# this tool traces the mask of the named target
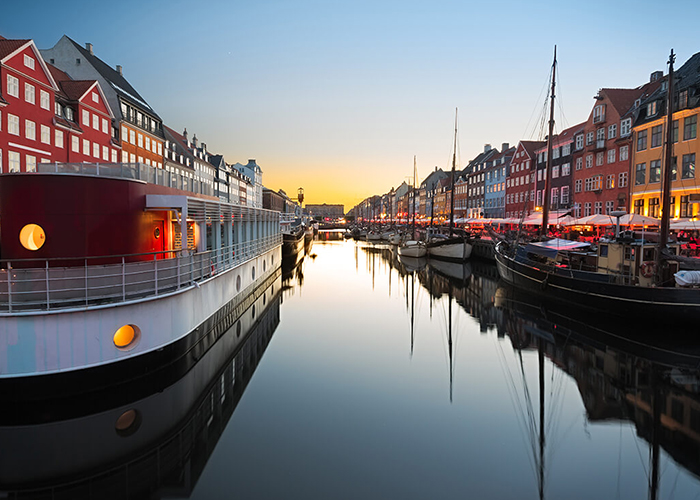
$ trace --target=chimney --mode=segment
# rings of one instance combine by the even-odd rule
[[[85,45],[86,51],[87,49],[90,54],[90,55],[94,55],[93,46],[93,44],[91,43],[86,43]]]
[[[501,152],[504,152],[509,149],[509,143],[502,143],[502,147]]]
[[[206,143],[201,143],[201,148],[204,153],[206,153]]]
[[[187,128],[185,128],[182,134],[185,140],[188,140],[188,133],[186,129]]]
[[[489,152],[492,148],[490,144],[485,144],[484,147],[484,153],[485,153]]]
[[[663,71],[656,71],[650,74],[650,83],[653,82],[657,81],[663,77]]]
[[[196,134],[194,134],[192,139],[192,143],[195,148],[197,147],[197,144],[198,140]]]
[[[123,76],[122,66],[120,65],[116,65],[116,70],[120,76]]]

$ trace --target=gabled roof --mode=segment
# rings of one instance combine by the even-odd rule
[[[519,143],[532,159],[535,155],[535,151],[544,145],[546,145],[546,141],[522,141],[522,139]]]
[[[4,61],[6,57],[14,53],[18,50],[22,48],[31,42],[31,39],[9,40],[4,38],[0,40],[0,61]]]
[[[0,41],[0,63],[4,63],[18,52],[25,49],[27,46],[31,47],[36,57],[38,63],[42,68],[46,74],[50,85],[56,90],[58,89],[57,85],[46,63],[41,55],[39,50],[31,39],[13,40],[2,38]]]
[[[65,35],[63,36],[72,43],[85,59],[88,62],[93,66],[98,73],[109,82],[117,93],[123,98],[136,106],[146,110],[155,117],[160,120],[160,118],[149,104],[145,100],[118,71],[107,64],[69,37]]]

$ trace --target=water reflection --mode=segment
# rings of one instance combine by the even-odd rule
[[[447,323],[443,324],[447,345],[451,402],[454,390],[455,334],[460,333],[453,328],[453,303],[478,321],[480,332],[494,331],[498,338],[511,340],[514,363],[500,345],[501,364],[518,422],[528,445],[539,498],[547,498],[548,467],[555,465],[554,450],[546,448],[565,437],[559,431],[562,409],[557,397],[561,395],[564,377],[569,376],[574,379],[585,414],[585,424],[631,424],[646,444],[646,451],[637,447],[641,457],[647,457],[642,466],[648,481],[648,496],[653,499],[660,497],[662,470],[668,467],[668,458],[693,475],[696,482],[700,475],[700,343],[685,336],[671,335],[661,331],[650,331],[639,321],[616,322],[602,313],[594,316],[572,306],[562,315],[560,307],[551,308],[545,301],[499,282],[495,266],[475,259],[463,266],[426,259],[400,259],[389,245],[358,244],[355,250],[356,268],[361,268],[360,255],[364,254],[367,270],[374,281],[395,274],[406,283],[404,295],[409,300],[411,356],[414,352],[416,285],[427,291],[431,301],[431,315],[434,302],[447,301]],[[537,357],[537,369],[534,375],[524,359],[530,353]],[[675,491],[677,485],[669,478],[663,497]],[[661,450],[667,454],[667,463],[663,464]],[[618,495],[622,485],[618,469]]]
[[[238,404],[280,321],[281,277],[278,271],[244,301],[214,319],[207,325],[211,335],[219,339],[205,352],[192,352],[193,360],[183,374],[183,366],[171,367],[146,380],[120,388],[120,394],[105,394],[52,402],[36,402],[4,412],[0,424],[0,490],[5,498],[137,498],[187,497],[191,494],[229,420]]]

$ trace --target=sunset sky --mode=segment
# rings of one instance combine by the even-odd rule
[[[414,154],[417,158],[419,180],[436,166],[450,168],[455,108],[459,108],[458,168],[463,166],[489,143],[495,146],[540,137],[537,121],[543,109],[554,44],[558,45],[559,73],[557,131],[587,119],[599,87],[634,87],[645,83],[654,70],[665,70],[669,52],[673,46],[679,66],[700,49],[700,1],[596,1],[578,2],[466,1],[298,0],[204,1],[200,2],[123,0],[119,2],[6,2],[0,18],[0,34],[8,38],[33,38],[40,49],[52,47],[64,33],[80,43],[93,42],[95,54],[112,66],[122,64],[125,76],[170,127],[180,131],[185,128],[232,164],[255,158],[263,170],[263,184],[292,193],[303,186],[308,203],[344,203],[346,210],[368,196],[383,193],[412,175]],[[668,8],[669,27],[660,25]]]

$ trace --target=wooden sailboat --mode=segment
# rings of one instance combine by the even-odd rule
[[[579,243],[556,240],[529,244],[499,243],[496,248],[496,259],[499,273],[503,279],[517,286],[538,293],[546,294],[559,301],[575,304],[627,317],[635,316],[661,320],[665,323],[683,323],[700,320],[700,288],[680,286],[678,276],[689,271],[678,272],[684,263],[680,257],[677,244],[669,242],[671,167],[673,140],[673,129],[669,125],[673,121],[674,55],[672,50],[669,61],[665,154],[662,203],[662,218],[657,242],[636,239],[634,234],[623,235],[610,242],[601,242],[595,251]],[[547,236],[549,182],[551,154],[549,154],[543,213],[542,236]],[[554,105],[555,70],[552,75],[551,111]],[[550,110],[549,136],[551,141],[554,119]],[[553,66],[556,69],[556,48]]]
[[[471,256],[472,246],[465,235],[457,235],[454,226],[454,190],[456,171],[457,124],[457,112],[456,110],[455,121],[454,148],[451,175],[450,206],[450,215],[449,230],[447,235],[437,234],[431,235],[427,242],[428,255],[432,258],[442,259],[456,261],[465,261]]]
[[[412,213],[413,217],[412,222],[412,228],[411,239],[404,241],[398,248],[398,256],[418,258],[426,256],[427,252],[426,246],[424,242],[420,241],[416,238],[415,218],[416,178],[416,158],[414,155],[414,169],[413,182],[411,194],[412,205]]]

